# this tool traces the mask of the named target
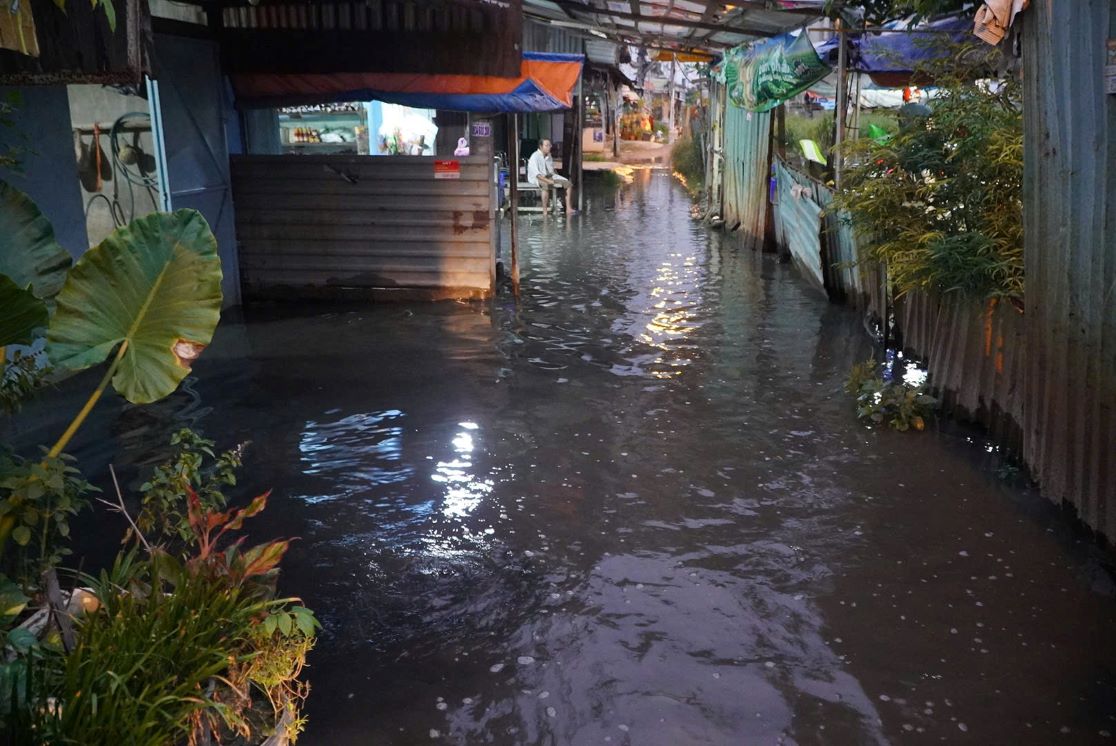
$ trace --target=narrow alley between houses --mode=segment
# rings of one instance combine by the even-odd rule
[[[252,491],[273,487],[272,506],[252,532],[299,537],[285,560],[281,589],[316,609],[324,627],[310,660],[307,744],[722,744],[931,742],[1040,743],[1104,741],[1116,728],[1116,645],[1110,632],[1116,602],[1103,555],[1057,509],[1004,470],[979,433],[941,422],[918,434],[864,428],[842,387],[851,366],[869,355],[871,344],[855,311],[833,305],[776,257],[745,251],[690,217],[691,200],[666,170],[641,170],[631,185],[591,190],[579,217],[521,217],[523,296],[518,305],[503,294],[490,304],[257,307],[224,322],[186,388],[136,420],[107,412],[86,434],[83,463],[113,454],[127,480],[177,428],[188,424],[226,444],[251,440],[239,484]]]

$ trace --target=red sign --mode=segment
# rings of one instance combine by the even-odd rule
[[[434,160],[434,179],[460,179],[460,162],[455,160]]]

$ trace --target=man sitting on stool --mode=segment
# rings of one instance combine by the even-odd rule
[[[565,189],[565,203],[567,215],[575,212],[572,207],[572,188],[569,180],[555,173],[553,160],[550,154],[552,145],[550,140],[544,139],[540,141],[538,149],[531,155],[527,165],[527,182],[536,185],[540,188],[544,216],[549,212],[549,194],[551,187],[558,189]]]

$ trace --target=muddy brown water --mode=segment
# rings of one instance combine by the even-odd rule
[[[191,424],[225,445],[251,440],[241,491],[275,489],[254,534],[299,536],[285,563],[283,587],[317,610],[325,628],[311,662],[306,744],[862,744],[913,742],[1036,744],[1105,742],[1116,729],[1116,608],[1107,556],[1054,507],[996,472],[997,460],[975,431],[939,424],[921,435],[869,430],[858,423],[842,385],[849,368],[872,350],[856,312],[828,304],[787,265],[740,249],[689,219],[689,200],[666,172],[643,171],[630,187],[590,194],[585,213],[572,219],[523,218],[523,300],[516,303],[254,308],[226,320],[183,391],[151,408],[104,403],[75,449],[100,484],[111,458],[134,487],[175,426]],[[119,533],[112,518],[102,516],[98,538]]]

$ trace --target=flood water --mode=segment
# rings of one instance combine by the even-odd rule
[[[1105,556],[1053,506],[1001,474],[976,432],[939,424],[920,434],[868,430],[841,387],[850,367],[872,350],[857,313],[829,304],[786,264],[740,249],[689,218],[689,199],[667,173],[644,171],[630,187],[590,194],[585,214],[569,219],[522,218],[523,296],[520,302],[254,308],[224,323],[184,392],[151,409],[105,402],[76,450],[90,463],[115,458],[134,485],[154,446],[181,424],[193,425],[226,447],[250,439],[242,492],[275,489],[255,534],[300,536],[285,564],[283,586],[317,611],[325,629],[311,660],[308,744],[679,744],[1104,743],[1116,729],[1116,604]]]

